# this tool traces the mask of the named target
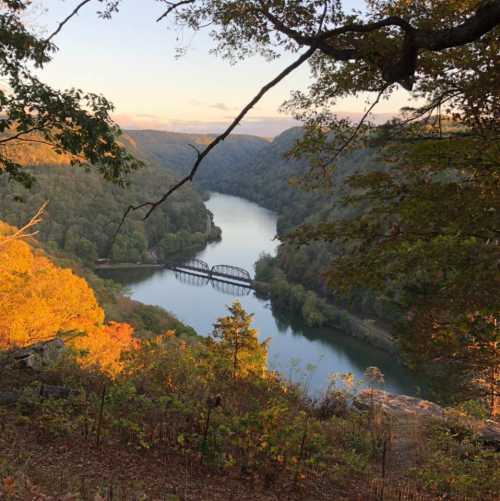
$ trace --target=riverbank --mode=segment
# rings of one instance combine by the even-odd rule
[[[258,331],[261,340],[269,338],[269,366],[284,376],[307,386],[311,394],[318,395],[326,389],[331,373],[351,373],[357,380],[362,379],[365,369],[370,366],[378,366],[385,373],[386,389],[391,392],[412,395],[418,395],[423,382],[399,363],[393,354],[375,347],[364,339],[355,337],[351,334],[347,324],[337,323],[337,327],[309,325],[290,311],[282,308],[248,289],[222,287],[206,278],[184,276],[167,269],[129,268],[102,270],[102,275],[122,284],[132,298],[143,303],[160,306],[173,314],[182,322],[192,327],[202,337],[210,334],[217,319],[226,314],[226,307],[238,298],[246,312],[253,314],[252,326]],[[178,256],[185,259],[197,258],[207,263],[210,267],[223,264],[236,266],[251,271],[262,253],[274,255],[278,244],[275,239],[277,215],[251,202],[237,197],[213,193],[207,204],[218,226],[222,228],[223,240],[210,244],[195,255]]]
[[[93,270],[113,270],[136,269],[161,269],[165,267],[163,264],[147,263],[98,263],[93,266]]]
[[[314,291],[306,289],[303,285],[289,282],[286,276],[277,265],[275,259],[271,256],[262,255],[256,265],[256,279],[254,283],[257,293],[271,300],[273,307],[287,311],[299,317],[310,327],[328,327],[368,343],[374,347],[382,350],[392,355],[398,355],[399,351],[395,340],[391,334],[372,319],[359,317],[345,309],[331,303],[320,296]]]
[[[309,296],[308,302],[303,304],[302,308],[293,306],[289,304],[283,304],[283,297],[279,298],[273,296],[271,292],[272,288],[272,284],[263,282],[254,282],[257,292],[263,297],[270,299],[274,308],[279,308],[284,309],[298,316],[307,323],[307,320],[314,319],[311,327],[327,327],[331,328],[335,331],[341,331],[345,334],[359,340],[365,341],[375,348],[382,350],[387,353],[394,355],[399,355],[398,347],[396,342],[390,333],[376,325],[374,320],[370,319],[363,319],[356,316],[343,309],[328,303],[320,298],[312,291],[305,290],[305,296]],[[305,305],[308,312],[304,317],[303,310]]]

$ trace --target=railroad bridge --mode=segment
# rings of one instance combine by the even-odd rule
[[[176,272],[176,276],[182,274],[192,275],[198,277],[207,281],[218,282],[219,286],[213,286],[217,288],[224,286],[222,284],[230,285],[249,290],[253,288],[253,281],[248,271],[239,267],[228,265],[216,265],[211,267],[204,261],[197,259],[193,259],[179,264],[166,264],[166,267]]]

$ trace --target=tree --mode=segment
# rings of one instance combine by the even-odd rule
[[[368,0],[364,12],[347,12],[339,0],[181,0],[170,3],[158,22],[172,15],[177,24],[197,31],[209,25],[219,55],[236,61],[256,52],[272,59],[286,52],[301,54],[253,97],[224,132],[199,152],[188,175],[166,188],[159,198],[128,206],[117,233],[130,212],[144,210],[146,219],[180,187],[193,180],[205,157],[231,133],[257,102],[270,90],[306,61],[311,65],[313,80],[308,92],[296,92],[283,107],[305,123],[305,135],[291,154],[306,156],[312,166],[304,182],[312,186],[329,184],[338,159],[359,146],[378,148],[389,167],[382,171],[352,177],[348,182],[356,190],[339,202],[361,208],[349,220],[328,220],[295,233],[295,242],[332,241],[342,249],[327,273],[330,285],[347,291],[360,286],[385,292],[407,307],[409,335],[423,341],[418,353],[429,355],[428,346],[445,346],[432,340],[442,335],[471,340],[459,326],[471,319],[497,319],[499,310],[498,284],[499,138],[500,95],[498,75],[500,0],[437,1],[420,2]],[[406,116],[374,132],[367,120],[377,104],[401,86],[425,104],[407,111]],[[7,4],[15,22],[7,31],[17,30],[26,43],[20,48],[11,40],[7,46],[19,50],[23,61],[45,64],[50,40],[41,43],[26,32],[17,14],[25,2],[11,1]],[[332,110],[338,99],[368,92],[375,96],[358,125],[338,118]],[[25,124],[18,139],[30,132],[32,116],[25,113],[25,102],[12,116]],[[107,1],[102,16],[109,17],[119,6],[121,0]],[[496,329],[490,330],[488,346],[497,347]],[[106,104],[91,97],[90,103],[102,104],[100,118],[107,116]],[[71,147],[80,142],[72,140],[60,143],[72,152]],[[474,341],[467,344],[467,353],[477,353]],[[27,88],[38,87],[34,79]],[[448,358],[449,349],[440,352]],[[69,95],[72,104],[77,96]]]
[[[233,378],[237,378],[246,376],[250,374],[261,374],[266,370],[267,360],[267,341],[260,343],[257,336],[257,331],[251,327],[252,315],[248,315],[242,307],[239,301],[235,301],[228,309],[231,315],[224,317],[218,319],[214,326],[213,337],[215,350],[221,357],[223,361],[229,365],[229,370]]]
[[[71,346],[80,352],[80,354],[77,359],[80,365],[84,367],[97,367],[112,376],[115,376],[123,370],[124,366],[121,360],[122,353],[138,348],[139,344],[133,337],[134,329],[127,323],[110,322],[108,325],[104,325],[96,329],[88,335],[75,337],[71,342]]]
[[[500,206],[500,126],[500,85],[498,79],[498,28],[477,42],[425,57],[419,80],[413,85],[414,95],[426,99],[422,107],[406,110],[406,116],[376,129],[345,127],[328,113],[314,113],[319,106],[327,107],[331,100],[327,93],[330,84],[325,78],[313,87],[309,95],[297,95],[288,105],[306,120],[306,134],[293,153],[298,155],[305,154],[311,159],[312,168],[306,183],[328,178],[340,153],[349,153],[344,146],[357,133],[349,147],[361,146],[374,149],[385,163],[384,167],[370,173],[354,174],[348,179],[347,196],[337,202],[342,206],[355,208],[350,217],[323,221],[316,225],[303,226],[289,238],[297,244],[317,240],[332,242],[340,251],[325,274],[329,286],[349,294],[357,288],[368,288],[393,298],[407,313],[406,322],[400,327],[402,347],[411,363],[432,373],[447,393],[453,383],[455,397],[486,396],[491,414],[498,412],[497,396],[500,392],[497,319],[500,311],[498,262],[500,257],[498,218]]]
[[[62,91],[56,90],[45,84],[34,74],[33,69],[43,68],[51,59],[56,50],[53,39],[74,14],[90,0],[82,2],[68,18],[46,39],[31,33],[22,16],[31,3],[29,0],[1,0],[0,5],[0,44],[0,70],[7,86],[0,89],[0,174],[7,174],[10,178],[30,187],[34,177],[25,171],[12,153],[12,146],[39,143],[48,144],[58,155],[65,155],[68,161],[75,165],[93,166],[107,179],[123,184],[128,173],[141,165],[117,141],[120,131],[109,115],[113,108],[112,104],[102,96],[73,89]]]
[[[82,366],[96,366],[111,375],[115,375],[123,369],[120,360],[122,352],[135,348],[136,344],[133,338],[133,328],[125,323],[111,322],[108,326],[104,322],[104,312],[97,302],[94,293],[85,280],[75,275],[71,270],[61,268],[49,260],[40,250],[32,248],[27,241],[19,238],[19,232],[0,221],[0,349],[8,349],[51,339],[60,335],[66,334],[66,344],[79,351],[77,359]]]
[[[301,228],[290,239],[297,244],[318,240],[333,242],[340,251],[327,270],[327,282],[336,289],[347,292],[366,287],[393,297],[408,313],[403,344],[415,363],[441,360],[448,378],[458,382],[466,372],[468,381],[487,381],[491,403],[498,391],[498,319],[500,308],[498,263],[500,258],[498,216],[500,209],[499,141],[500,91],[498,72],[500,1],[419,2],[368,0],[365,12],[345,12],[340,1],[235,1],[185,0],[171,3],[160,20],[172,14],[177,23],[198,30],[209,24],[219,55],[236,61],[256,52],[269,58],[304,49],[298,58],[258,93],[223,134],[198,155],[192,170],[183,182],[191,181],[206,154],[234,128],[261,96],[307,60],[311,64],[313,80],[308,92],[297,91],[283,108],[305,123],[305,135],[290,155],[307,156],[311,167],[303,183],[311,187],[329,185],[337,160],[359,146],[376,149],[387,165],[376,172],[354,175],[347,181],[351,188],[340,204],[357,208],[344,220],[327,219],[314,226]],[[419,108],[407,108],[403,117],[374,131],[367,120],[378,103],[400,86],[424,103]],[[369,92],[375,96],[359,124],[339,119],[332,110],[338,99]],[[171,194],[172,188],[158,201],[145,203],[150,213]],[[476,322],[486,327],[477,332]]]
[[[338,144],[334,149],[334,158],[338,157],[356,137],[369,113],[382,98],[392,93],[398,85],[416,94],[427,98],[435,80],[436,64],[444,53],[446,59],[449,51],[494,40],[500,20],[500,0],[453,2],[432,1],[424,6],[416,2],[373,0],[366,1],[366,10],[362,12],[347,12],[339,0],[181,0],[170,3],[157,22],[173,16],[177,26],[198,31],[210,26],[210,34],[216,44],[214,52],[232,61],[242,60],[255,52],[269,58],[277,58],[285,52],[295,53],[302,48],[307,48],[300,56],[263,87],[221,134],[208,144],[203,151],[196,150],[196,158],[189,174],[167,189],[162,196],[127,208],[124,218],[132,211],[144,210],[146,219],[177,190],[193,180],[205,157],[230,134],[266,93],[306,61],[310,61],[314,80],[308,96],[298,92],[284,108],[294,110],[298,118],[320,127],[315,130],[324,130],[325,120],[330,127],[335,126]],[[375,92],[376,97],[362,121],[353,129],[348,121],[338,119],[330,113],[318,113],[318,107],[330,107],[337,99],[351,95],[357,96],[362,92]],[[120,0],[110,3],[106,12],[108,16],[119,8]],[[318,144],[325,141],[316,137]],[[433,109],[440,103],[434,103]]]
[[[74,331],[81,332],[92,331],[104,322],[104,313],[97,303],[93,292],[83,279],[74,275],[72,271],[59,268],[39,252],[35,253],[25,241],[15,240],[0,247],[0,342],[3,347],[24,345],[53,338],[60,332]],[[0,242],[5,238],[0,235]]]

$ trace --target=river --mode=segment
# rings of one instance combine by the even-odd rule
[[[378,366],[385,375],[385,390],[413,395],[418,392],[416,380],[394,357],[331,328],[311,328],[287,314],[273,310],[269,301],[257,298],[252,290],[246,295],[236,296],[246,311],[254,314],[254,324],[262,339],[270,338],[269,353],[269,366],[295,381],[303,382],[308,390],[315,393],[325,388],[331,373],[351,373],[360,379],[367,366]],[[179,277],[169,270],[122,269],[107,271],[105,275],[127,286],[130,296],[138,301],[163,307],[204,336],[209,334],[216,319],[226,314],[226,306],[236,299],[235,295],[244,291],[225,290],[220,285],[191,277]],[[214,221],[222,230],[222,240],[209,245],[196,256],[211,266],[221,264],[232,265],[247,269],[253,275],[255,262],[262,252],[274,253],[278,244],[275,239],[277,218],[276,214],[242,198],[216,193],[212,193],[206,205],[214,215]]]

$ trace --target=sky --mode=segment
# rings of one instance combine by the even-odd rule
[[[170,21],[157,23],[156,19],[164,10],[166,4],[153,0],[123,0],[120,10],[111,20],[102,20],[95,14],[101,4],[96,0],[88,5],[68,23],[54,40],[59,49],[52,62],[45,67],[40,76],[46,82],[60,89],[75,87],[105,95],[115,106],[114,119],[124,128],[165,130],[183,132],[221,132],[265,83],[273,78],[295,58],[291,55],[285,55],[272,63],[256,56],[234,65],[208,52],[214,46],[207,33],[179,32]],[[306,89],[310,81],[308,66],[304,65],[268,93],[235,132],[272,137],[297,123],[290,117],[279,112],[279,106],[289,97],[291,90]],[[30,22],[38,30],[49,34],[74,8],[80,0],[39,0],[46,10],[35,10],[30,15]],[[338,102],[335,111],[340,115],[360,116],[367,107],[367,96]],[[402,90],[376,108],[382,117],[394,115],[407,101],[407,97]],[[176,47],[187,47],[187,52],[180,58],[176,58]],[[360,0],[344,2],[350,7],[360,7],[364,3]]]

